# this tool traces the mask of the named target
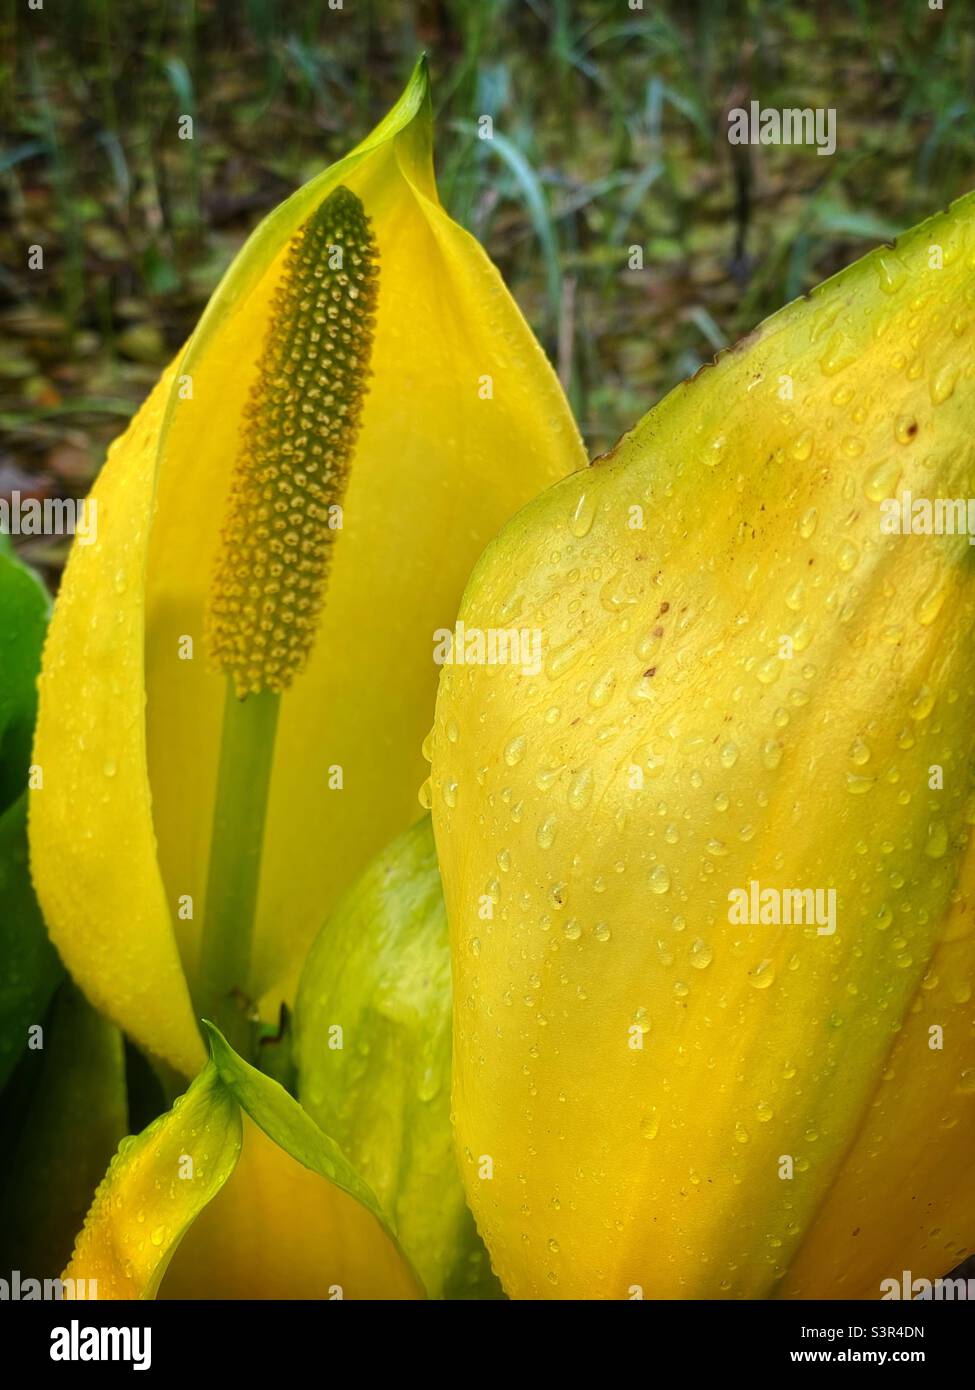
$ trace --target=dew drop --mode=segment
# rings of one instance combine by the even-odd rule
[[[803,582],[800,578],[786,593],[785,598],[786,605],[794,612],[798,612],[801,608],[804,597],[805,587]]]
[[[591,529],[595,515],[595,505],[587,494],[583,492],[579,496],[569,522],[569,528],[573,536],[580,538],[585,537]]]
[[[836,562],[839,569],[844,572],[852,571],[859,561],[860,553],[857,547],[852,541],[846,540],[841,545],[836,555]]]
[[[536,841],[540,848],[546,849],[550,848],[554,842],[557,824],[555,815],[549,815],[538,827],[536,833]]]
[[[853,762],[859,766],[866,764],[872,755],[869,747],[862,738],[858,737],[853,741],[850,750],[850,756]]]
[[[616,685],[616,675],[611,669],[601,675],[594,683],[590,689],[588,697],[589,705],[594,708],[603,708],[609,703]]]
[[[907,416],[900,416],[895,422],[894,430],[897,441],[903,445],[909,444],[916,438],[918,431],[917,421],[913,417]]]
[[[874,469],[868,476],[864,485],[864,490],[869,500],[877,502],[891,498],[894,494],[895,489],[900,477],[901,469],[899,461],[886,461]]]
[[[874,263],[880,277],[880,285],[883,292],[890,295],[896,293],[906,280],[908,272],[906,266],[896,255],[885,253],[877,256]]]
[[[937,405],[947,401],[953,393],[959,376],[959,368],[953,364],[945,364],[935,374],[931,380],[929,389],[932,402]]]
[[[783,753],[783,746],[778,740],[768,740],[763,743],[762,750],[762,761],[765,768],[769,770],[774,770],[780,765]]]
[[[856,774],[847,772],[846,777],[846,786],[849,793],[853,795],[863,795],[869,792],[872,788],[874,784],[874,779]]]
[[[525,735],[518,735],[510,740],[504,750],[504,759],[506,764],[511,767],[515,766],[523,759],[527,744],[527,739]]]
[[[649,885],[652,892],[657,895],[663,895],[669,891],[671,884],[671,876],[665,865],[657,865],[651,872],[649,878]]]
[[[748,973],[749,982],[756,989],[766,989],[772,984],[775,978],[775,970],[773,962],[766,958],[758,964],[755,968]]]
[[[575,810],[582,810],[589,804],[593,791],[593,775],[590,769],[584,768],[575,775],[570,783],[567,794],[567,800],[570,807]]]
[[[882,931],[888,929],[893,920],[893,914],[892,910],[888,904],[884,903],[877,911],[873,919],[875,928]]]
[[[703,462],[708,467],[716,467],[722,460],[727,442],[725,435],[718,435],[711,441],[709,446],[705,451],[703,455]]]
[[[915,617],[922,626],[930,626],[937,618],[943,606],[947,592],[946,587],[943,582],[939,581],[929,589],[925,595],[919,600],[915,610]]]
[[[739,750],[737,745],[733,742],[729,742],[724,745],[720,751],[719,757],[721,764],[724,768],[729,769],[737,762],[739,755]]]
[[[713,959],[713,951],[710,945],[699,937],[692,944],[690,954],[690,962],[693,967],[699,970],[704,970],[710,965]]]
[[[810,539],[814,534],[816,530],[818,522],[818,512],[816,508],[812,507],[805,511],[799,521],[799,534],[804,539]]]
[[[656,1138],[659,1132],[659,1120],[656,1114],[654,1113],[642,1118],[640,1125],[640,1131],[643,1138],[648,1140],[652,1140]]]
[[[935,702],[935,694],[928,686],[923,685],[913,698],[909,710],[910,716],[914,721],[919,722],[927,718],[933,709]]]
[[[947,851],[949,842],[948,830],[943,821],[936,820],[929,823],[925,848],[926,856],[933,859],[941,859]]]

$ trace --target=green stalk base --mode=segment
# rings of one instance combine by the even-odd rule
[[[268,691],[238,699],[228,679],[211,843],[199,976],[200,984],[198,1006],[203,1015],[216,1024],[234,1049],[249,1061],[251,1038],[250,1015],[253,1002],[247,996],[269,787],[280,697]]]

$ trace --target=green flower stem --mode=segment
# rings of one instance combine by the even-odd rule
[[[210,853],[200,965],[200,1006],[205,1016],[214,1021],[238,1052],[246,1058],[250,1050],[247,995],[269,787],[280,699],[276,693],[265,691],[238,699],[228,678]]]

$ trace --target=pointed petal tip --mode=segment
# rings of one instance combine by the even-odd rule
[[[393,134],[406,128],[419,116],[425,113],[427,120],[432,122],[431,99],[431,86],[427,54],[424,50],[417,58],[407,82],[400,97],[387,116],[376,129],[375,135],[389,127],[388,133]]]
[[[208,1055],[208,1059],[215,1067],[222,1080],[226,1080],[224,1073],[228,1055],[237,1056],[233,1049],[217,1026],[208,1019],[201,1017],[199,1021]]]
[[[430,89],[429,62],[427,52],[423,49],[418,56],[411,75],[409,86],[417,85],[425,93]]]

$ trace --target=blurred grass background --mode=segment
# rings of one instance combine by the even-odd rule
[[[29,11],[26,0],[0,0],[0,104],[5,135],[0,174],[0,494],[73,495],[85,492],[113,438],[185,336],[249,230],[288,192],[358,141],[394,102],[420,50],[429,54],[434,87],[439,181],[443,203],[487,248],[560,373],[592,453],[603,451],[667,390],[767,314],[860,254],[975,186],[975,31],[964,3],[932,11],[925,0],[739,0],[643,0],[489,0],[322,0],[78,0]],[[727,110],[755,98],[765,106],[836,107],[839,146],[831,159],[803,147],[731,147],[727,140]],[[20,547],[53,577],[64,553],[56,537]],[[27,270],[29,245],[44,246],[44,271]],[[192,142],[176,135],[181,114],[195,118]],[[476,138],[481,115],[494,119],[494,140]],[[632,246],[642,248],[644,269],[628,269]]]

